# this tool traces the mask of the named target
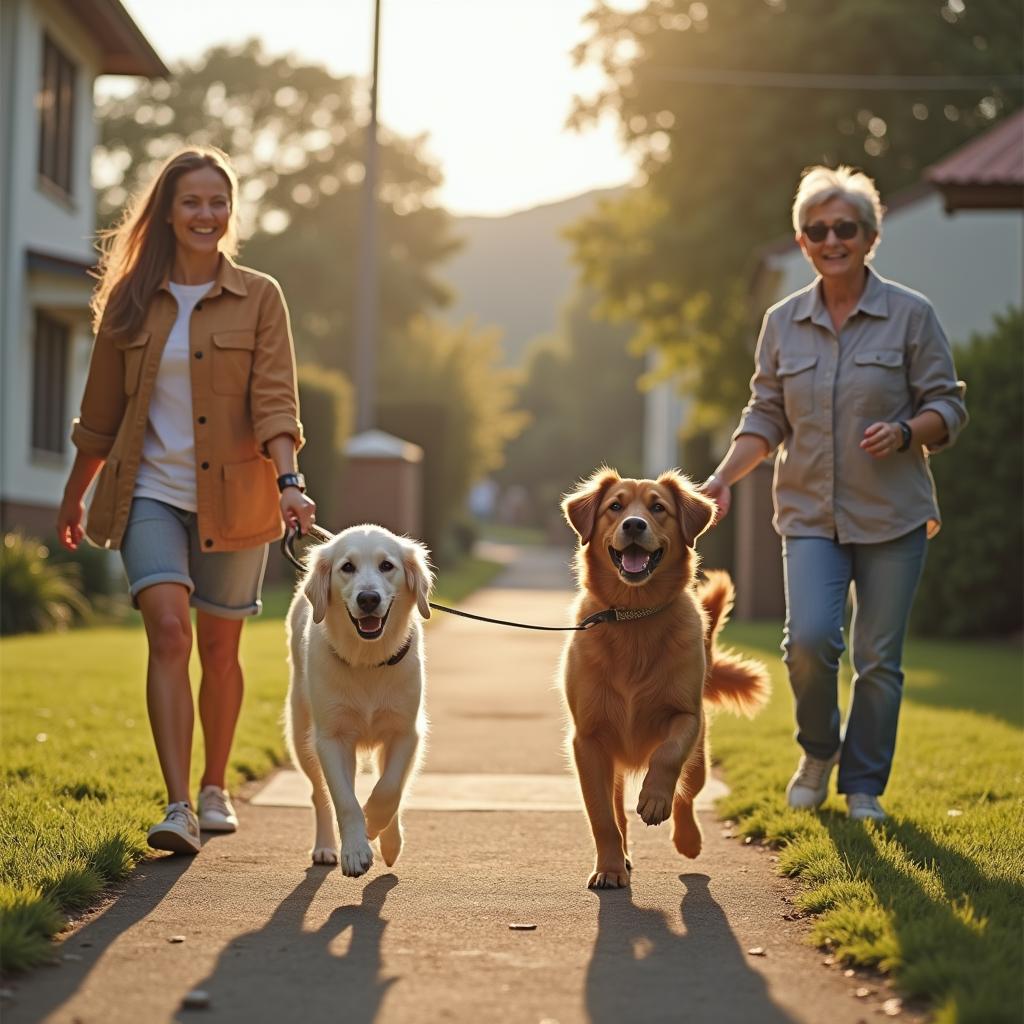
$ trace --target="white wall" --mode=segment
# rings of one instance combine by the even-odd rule
[[[5,69],[5,130],[3,165],[5,200],[3,298],[0,316],[0,344],[2,348],[2,435],[0,455],[0,496],[6,501],[56,506],[73,453],[69,448],[63,457],[31,452],[31,398],[34,310],[42,307],[73,326],[73,343],[67,401],[69,417],[78,407],[91,341],[88,325],[89,280],[27,272],[26,251],[30,249],[86,263],[94,261],[95,200],[91,184],[91,161],[97,135],[94,119],[93,86],[99,64],[98,52],[63,6],[51,0],[4,0],[4,29],[13,35],[4,45],[4,58],[13,57],[14,67]],[[64,198],[40,183],[38,173],[39,119],[35,104],[40,82],[44,31],[77,67],[72,167],[72,197]]]

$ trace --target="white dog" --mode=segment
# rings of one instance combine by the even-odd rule
[[[312,781],[316,825],[312,861],[321,864],[339,863],[334,821],[335,813],[341,834],[340,862],[345,876],[364,875],[374,860],[369,842],[379,835],[382,858],[389,867],[397,860],[403,843],[399,809],[405,783],[416,768],[426,730],[421,618],[430,617],[428,599],[433,580],[426,547],[376,526],[366,525],[349,528],[311,552],[304,586],[296,592],[288,616],[291,681],[285,709],[286,735],[294,761]],[[364,808],[360,807],[354,789],[358,752],[374,752],[380,776]]]

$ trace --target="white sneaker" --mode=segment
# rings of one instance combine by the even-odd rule
[[[164,820],[153,826],[149,830],[147,836],[149,846],[158,850],[164,850],[176,853],[194,854],[199,852],[201,848],[199,823],[197,817],[188,802],[175,802],[168,804]]]
[[[849,818],[853,820],[864,820],[885,821],[888,816],[882,807],[877,797],[873,795],[861,793],[847,794],[848,812]]]
[[[814,809],[820,806],[827,796],[829,781],[833,767],[838,763],[838,752],[826,761],[807,754],[802,755],[796,771],[788,784],[786,791],[788,805],[793,808],[802,809]]]
[[[216,832],[233,832],[237,830],[238,820],[230,797],[226,790],[214,785],[207,785],[200,791],[198,801],[199,825],[202,830]]]

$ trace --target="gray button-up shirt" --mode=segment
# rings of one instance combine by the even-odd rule
[[[942,416],[948,436],[929,450],[936,451],[953,443],[967,421],[963,382],[956,377],[950,345],[927,298],[881,277],[869,268],[865,290],[837,337],[818,285],[821,279],[781,301],[766,312],[757,346],[750,398],[733,437],[753,433],[764,438],[772,450],[781,445],[774,464],[775,529],[782,535],[836,538],[841,543],[876,543],[894,539],[927,522],[929,537],[938,532],[940,517],[926,449],[915,442],[908,451],[876,459],[858,447],[866,427],[875,422],[906,420],[928,409]]]

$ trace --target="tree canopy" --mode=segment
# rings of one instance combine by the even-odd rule
[[[645,183],[581,221],[571,233],[584,281],[599,291],[605,316],[635,322],[640,347],[658,346],[666,367],[695,399],[697,428],[733,418],[746,396],[754,323],[764,311],[747,309],[747,283],[759,246],[792,232],[788,211],[801,169],[811,164],[842,162],[862,167],[875,178],[884,198],[920,179],[923,169],[1021,103],[1023,7],[1003,0],[859,0],[856,4],[822,0],[697,0],[652,0],[636,12],[619,12],[600,0],[588,16],[590,35],[575,52],[578,61],[598,62],[607,75],[606,89],[577,103],[573,123],[582,126],[610,112],[618,119],[622,137],[639,155]],[[905,76],[932,76],[908,85]]]
[[[531,497],[533,518],[541,524],[558,515],[560,497],[578,480],[605,462],[628,476],[640,473],[644,410],[638,380],[643,372],[643,359],[629,349],[629,327],[604,323],[591,315],[595,297],[592,292],[579,291],[565,308],[559,334],[536,339],[527,355],[519,398],[520,406],[529,419],[527,426],[508,446],[505,465],[496,477],[501,483],[523,485]]]
[[[257,40],[234,47],[215,46],[194,62],[177,65],[170,81],[139,81],[129,96],[108,98],[98,109],[102,134],[96,162],[100,180],[99,215],[105,223],[114,218],[128,194],[151,177],[166,157],[185,144],[214,144],[228,152],[241,180],[243,260],[279,278],[290,303],[299,355],[350,373],[352,323],[359,251],[359,214],[366,139],[363,94],[352,77],[336,77],[322,67],[300,64],[290,56],[268,56]],[[410,322],[417,314],[446,306],[450,294],[436,273],[437,265],[457,248],[446,212],[429,204],[431,193],[441,182],[440,170],[423,155],[423,138],[404,139],[382,127],[379,132],[379,208],[382,337]]]

